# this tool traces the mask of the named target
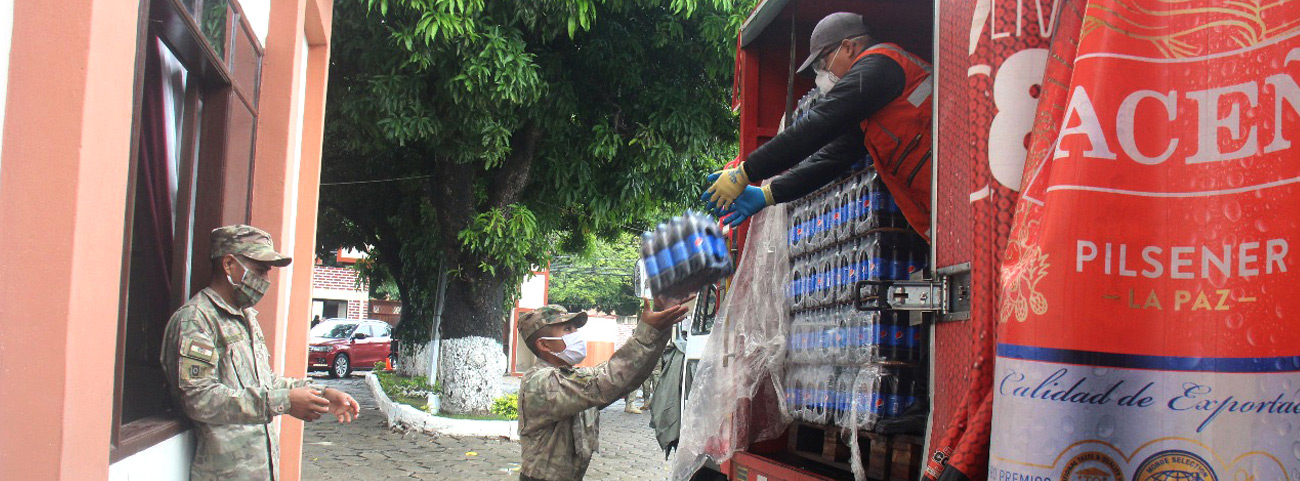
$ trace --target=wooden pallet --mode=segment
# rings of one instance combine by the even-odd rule
[[[874,481],[915,481],[919,479],[923,460],[923,437],[911,435],[885,435],[859,430],[858,441],[864,469],[868,478]],[[802,458],[847,472],[851,472],[850,461],[851,453],[849,432],[837,426],[828,426],[802,422],[796,422],[790,425],[787,448],[789,452]]]

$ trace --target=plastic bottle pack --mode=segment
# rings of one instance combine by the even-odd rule
[[[659,224],[655,231],[642,234],[641,256],[645,263],[652,294],[670,301],[684,299],[704,286],[716,282],[734,272],[734,265],[720,229],[712,218],[689,210],[685,215],[672,218],[668,222]]]

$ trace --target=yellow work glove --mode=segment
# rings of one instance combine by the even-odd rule
[[[709,206],[714,209],[726,209],[743,192],[750,182],[742,164],[736,167],[715,172],[708,176],[708,180],[714,182],[705,193]]]

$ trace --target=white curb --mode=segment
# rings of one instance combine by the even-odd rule
[[[380,410],[386,416],[389,427],[399,426],[424,432],[463,437],[505,438],[514,441],[519,441],[517,421],[481,420],[466,420],[441,417],[432,415],[405,404],[392,401],[384,392],[375,373],[365,373],[365,381],[377,403]]]

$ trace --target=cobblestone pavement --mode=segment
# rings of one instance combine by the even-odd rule
[[[520,448],[517,442],[397,432],[391,431],[360,376],[337,380],[318,378],[323,384],[346,391],[356,398],[361,406],[361,417],[349,425],[342,425],[331,419],[323,419],[307,424],[304,436],[302,479],[313,480],[383,481],[388,480],[445,480],[464,481],[518,479]],[[627,414],[621,399],[601,412],[600,450],[594,457],[585,479],[589,481],[661,480],[666,478],[667,470],[663,455],[648,426],[649,414]]]

